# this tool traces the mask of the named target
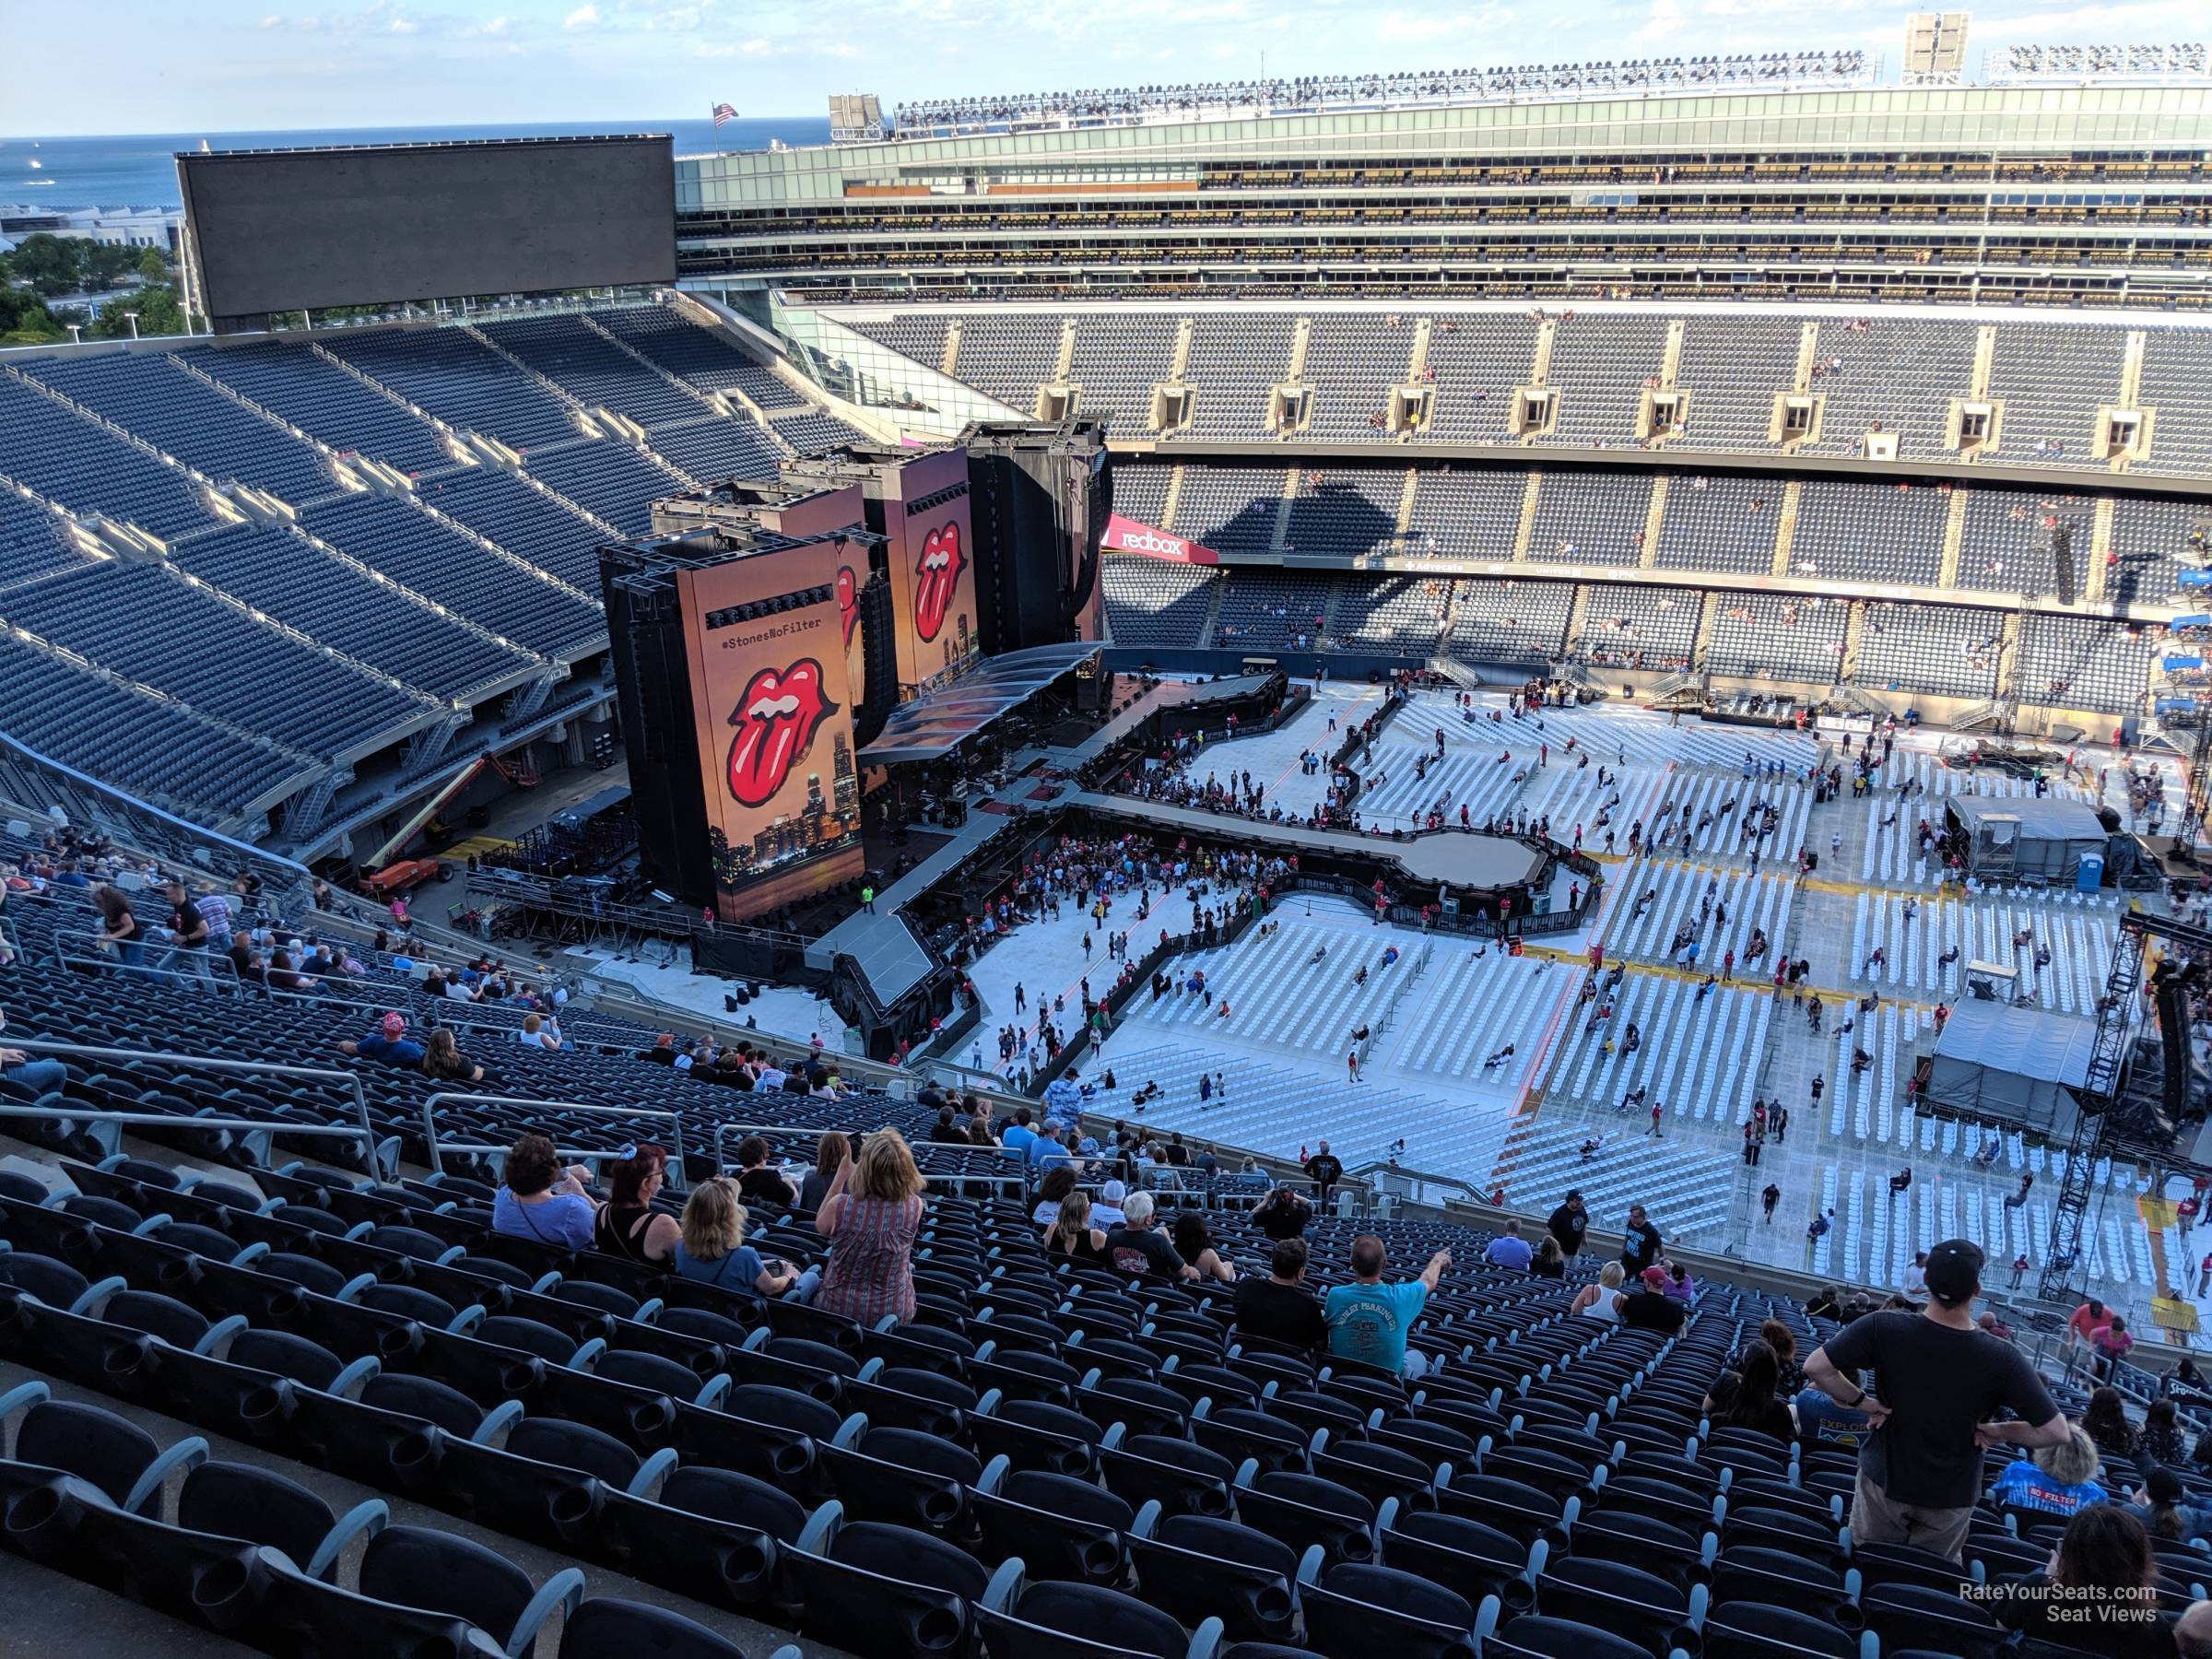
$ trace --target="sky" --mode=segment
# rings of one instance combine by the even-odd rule
[[[0,128],[18,136],[481,124],[683,116],[727,100],[747,116],[822,115],[831,91],[877,91],[887,102],[984,92],[1246,77],[1293,75],[1856,46],[1881,54],[1894,81],[1908,5],[1818,6],[1802,0],[1431,0],[1429,5],[1344,0],[110,0],[92,25],[107,44],[88,56],[84,28],[62,26],[30,0],[0,0],[0,36],[11,50]],[[1973,17],[1969,77],[1987,47],[2021,42],[2161,41],[2202,38],[2203,0],[2039,6],[2032,1]]]

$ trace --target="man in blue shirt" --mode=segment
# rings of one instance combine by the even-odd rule
[[[1416,1379],[1427,1371],[1427,1356],[1407,1350],[1406,1338],[1450,1260],[1449,1251],[1438,1250],[1418,1278],[1386,1286],[1380,1280],[1387,1257],[1382,1240],[1372,1236],[1356,1238],[1349,1256],[1355,1282],[1330,1289],[1324,1309],[1331,1354]]]
[[[1062,1130],[1057,1124],[1048,1123],[1031,1137],[1026,1151],[1026,1162],[1029,1169],[1041,1172],[1053,1164],[1069,1162],[1067,1152],[1061,1143]]]
[[[1505,1224],[1504,1232],[1488,1246],[1483,1258],[1486,1263],[1525,1272],[1529,1267],[1533,1253],[1529,1245],[1520,1235],[1520,1225],[1517,1218],[1509,1218]]]
[[[389,1012],[382,1018],[378,1030],[356,1041],[340,1041],[337,1045],[343,1053],[397,1066],[413,1067],[419,1065],[425,1055],[424,1046],[406,1038],[405,1018],[397,1012]]]
[[[1029,1108],[1023,1107],[1017,1110],[1014,1120],[1005,1126],[1001,1134],[1001,1146],[1006,1150],[1021,1154],[1026,1159],[1030,1145],[1035,1138],[1035,1133],[1031,1126],[1031,1114]]]

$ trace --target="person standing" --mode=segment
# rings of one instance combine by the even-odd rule
[[[1649,1219],[1645,1207],[1640,1204],[1630,1208],[1621,1259],[1625,1277],[1633,1280],[1658,1262],[1662,1246],[1661,1234]]]
[[[1782,1195],[1779,1185],[1771,1182],[1762,1193],[1762,1207],[1764,1222],[1771,1225]]]
[[[1318,1144],[1318,1152],[1304,1164],[1304,1171],[1312,1184],[1315,1204],[1324,1210],[1328,1206],[1335,1185],[1343,1179],[1343,1165],[1331,1152],[1328,1140],[1323,1139]]]
[[[1929,1300],[1920,1312],[1882,1312],[1862,1316],[1814,1352],[1805,1364],[1807,1382],[1838,1404],[1866,1416],[1872,1430],[1862,1447],[1850,1523],[1854,1542],[1906,1543],[1959,1560],[1981,1490],[1982,1447],[2005,1444],[2030,1449],[2064,1442],[2072,1430],[2032,1366],[2011,1344],[1979,1328],[1971,1312],[1985,1256],[1971,1241],[1948,1240],[1930,1250],[1924,1270]],[[1876,1374],[1872,1392],[1860,1385],[1860,1372]],[[2013,1420],[1988,1421],[2000,1408],[2010,1408]]]
[[[1588,1218],[1583,1198],[1579,1190],[1571,1190],[1548,1219],[1547,1225],[1549,1235],[1557,1241],[1567,1259],[1571,1262],[1580,1253],[1587,1229]]]

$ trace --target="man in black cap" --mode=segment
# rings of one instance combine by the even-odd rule
[[[2009,1343],[1977,1327],[1971,1310],[1984,1260],[1981,1248],[1965,1240],[1949,1240],[1929,1251],[1925,1269],[1927,1301],[1918,1312],[1881,1312],[1859,1318],[1810,1356],[1804,1366],[1807,1382],[1840,1405],[1864,1414],[1874,1430],[1862,1445],[1850,1524],[1854,1541],[1906,1544],[1959,1560],[1981,1488],[1982,1447],[2003,1444],[2030,1449],[2066,1441],[2070,1426],[2031,1365]],[[1860,1385],[1859,1374],[1871,1369],[1877,1381],[1871,1393]],[[2017,1420],[1986,1421],[1998,1408],[2010,1408]]]
[[[1584,1203],[1580,1190],[1571,1190],[1566,1195],[1562,1203],[1549,1217],[1547,1224],[1549,1234],[1557,1241],[1567,1259],[1571,1262],[1581,1251],[1588,1222]]]

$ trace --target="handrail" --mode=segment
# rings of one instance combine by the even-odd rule
[[[718,1123],[714,1127],[712,1143],[717,1169],[726,1168],[727,1160],[724,1148],[729,1135],[772,1135],[811,1137],[818,1140],[823,1135],[833,1133],[863,1137],[875,1131],[868,1129],[800,1128],[786,1124]],[[970,1150],[991,1150],[1003,1159],[1022,1158],[1022,1154],[1006,1149],[994,1142],[987,1147],[971,1146]],[[1009,1177],[963,1174],[958,1178],[1006,1182]],[[1011,1178],[1026,1187],[1028,1177],[1024,1174]]]
[[[353,1093],[360,1128],[302,1124],[278,1119],[183,1117],[170,1113],[134,1113],[77,1107],[73,1101],[62,1112],[34,1105],[0,1107],[0,1116],[45,1120],[65,1117],[73,1121],[109,1122],[246,1133],[263,1132],[323,1135],[360,1135],[365,1162],[374,1168],[379,1137],[370,1115],[366,1090],[358,1073],[347,1070],[185,1054],[164,1050],[111,1048],[9,1035],[6,1046],[31,1053],[72,1054],[86,1058],[141,1061],[151,1059],[175,1061],[198,1068],[342,1081]]]
[[[596,1106],[580,1102],[469,1092],[436,1090],[425,1100],[422,1111],[430,1166],[434,1171],[443,1174],[441,1150],[472,1155],[504,1153],[511,1148],[500,1145],[448,1143],[442,1147],[435,1122],[435,1110],[441,1103],[458,1102],[528,1107],[545,1111],[562,1111],[597,1116],[668,1119],[674,1126],[669,1161],[677,1178],[671,1184],[681,1188],[684,1153],[681,1113],[668,1109]],[[611,1149],[582,1148],[561,1154],[584,1160],[613,1157]]]

